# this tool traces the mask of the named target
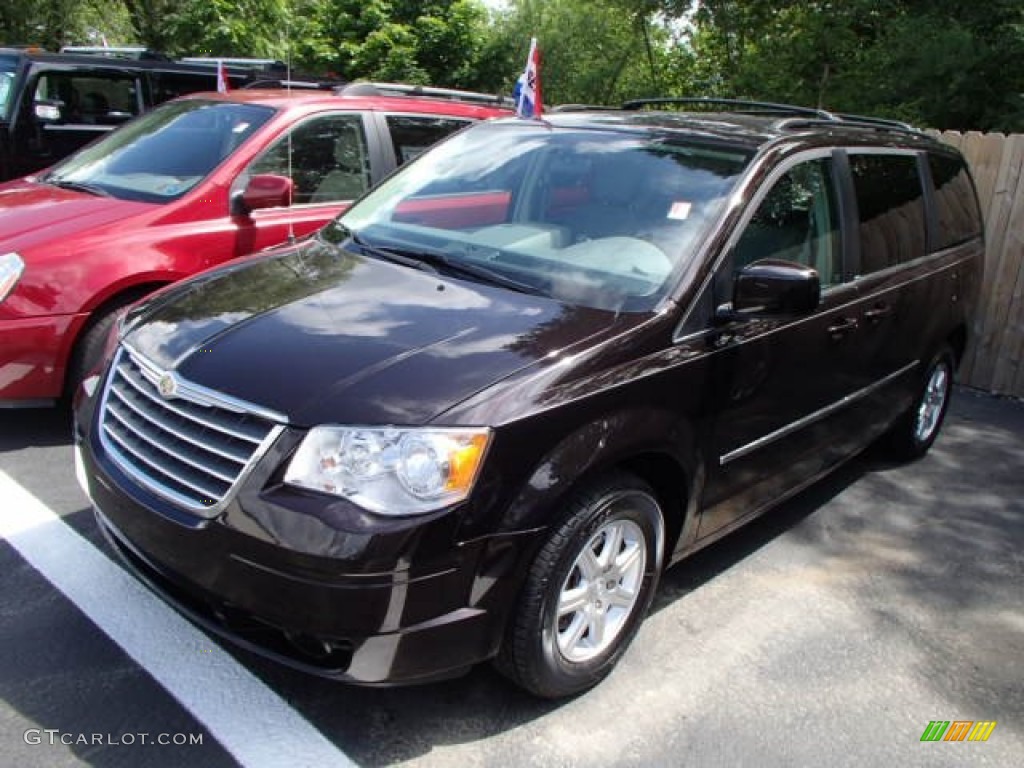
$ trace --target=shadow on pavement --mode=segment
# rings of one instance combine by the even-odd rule
[[[0,452],[14,451],[29,447],[43,447],[67,444],[71,442],[71,423],[72,417],[69,409],[65,407],[17,409],[0,409]]]

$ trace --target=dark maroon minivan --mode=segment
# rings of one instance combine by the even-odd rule
[[[924,454],[940,430],[980,282],[984,238],[973,183],[959,153],[904,125],[776,105],[716,102],[716,112],[654,111],[636,102],[623,110],[570,112],[473,126],[411,162],[313,238],[181,283],[133,310],[112,333],[105,375],[86,379],[77,406],[77,471],[111,544],[144,580],[197,623],[236,642],[306,671],[363,684],[409,683],[452,676],[486,659],[534,694],[555,698],[585,690],[608,674],[636,633],[663,570],[803,488],[880,437],[906,459]]]

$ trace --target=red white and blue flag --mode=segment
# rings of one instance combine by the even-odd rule
[[[517,116],[529,118],[539,118],[542,114],[542,98],[540,76],[540,54],[536,38],[531,38],[529,53],[526,68],[517,81],[513,94],[516,105]]]
[[[222,60],[218,60],[217,65],[217,91],[220,93],[227,93],[230,89],[229,79],[226,68]]]

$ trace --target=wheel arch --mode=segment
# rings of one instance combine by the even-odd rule
[[[60,360],[63,366],[62,377],[62,391],[66,393],[69,383],[68,378],[72,369],[72,362],[85,335],[109,312],[128,305],[173,282],[172,278],[152,278],[148,280],[121,285],[94,298],[83,310],[85,317],[68,337]]]
[[[967,344],[968,334],[966,325],[960,324],[951,332],[947,338],[947,342],[953,350],[955,362],[958,366],[963,360]]]
[[[677,414],[654,408],[633,408],[585,424],[564,437],[549,451],[533,463],[525,483],[521,483],[500,524],[502,530],[509,531],[553,526],[563,518],[565,501],[580,488],[611,472],[624,471],[636,476],[650,485],[663,512],[663,536],[661,555],[663,563],[669,562],[681,538],[691,529],[696,508],[695,493],[698,489],[701,473],[693,431]]]

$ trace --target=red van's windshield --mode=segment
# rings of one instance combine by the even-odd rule
[[[45,183],[83,189],[119,198],[151,202],[166,202],[181,197],[211,172],[274,114],[274,110],[263,106],[190,99],[166,104],[142,116],[65,160],[40,179]]]

